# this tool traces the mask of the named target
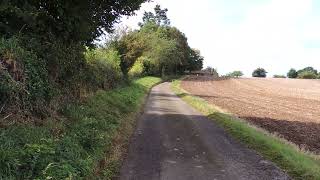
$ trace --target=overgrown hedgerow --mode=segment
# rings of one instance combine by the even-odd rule
[[[45,113],[44,104],[51,98],[50,91],[50,86],[48,82],[48,73],[45,66],[45,62],[40,58],[39,58],[31,51],[25,49],[20,46],[20,41],[16,38],[9,39],[0,39],[0,104],[4,106],[10,107],[14,106],[14,110],[21,110],[25,111],[27,110],[37,114],[41,113]]]
[[[65,108],[63,112],[66,119],[62,120],[46,120],[47,124],[40,126],[25,125],[11,126],[1,130],[0,135],[0,179],[63,179],[67,178],[74,179],[81,179],[93,174],[99,160],[103,159],[105,152],[110,151],[110,146],[114,135],[118,130],[120,123],[124,120],[132,113],[138,111],[144,96],[153,85],[160,82],[160,78],[146,77],[135,81],[127,87],[118,88],[110,91],[100,91],[83,103],[70,105]]]
[[[115,88],[119,83],[122,79],[122,73],[120,67],[120,57],[119,52],[112,48],[99,48],[91,50],[87,50],[85,54],[86,64],[86,68],[84,71],[85,77],[85,81],[87,81],[82,84],[84,84],[90,87],[87,89],[108,89]]]

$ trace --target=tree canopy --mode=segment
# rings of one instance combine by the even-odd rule
[[[306,67],[296,72],[299,74],[303,72],[309,72],[313,73],[317,75],[318,73],[318,71],[312,67],[310,66],[308,67]]]
[[[320,77],[320,75],[316,69],[310,66],[308,67],[306,67],[297,71],[294,69],[293,68],[289,70],[289,73],[288,71],[287,75],[289,78],[293,78],[310,79],[315,79]]]
[[[267,75],[267,71],[263,68],[258,68],[254,70],[252,74],[252,77],[261,77],[265,78]]]
[[[133,31],[129,31],[125,35],[120,37],[115,43],[122,59],[121,65],[124,76],[128,73],[130,69],[138,58],[143,57],[145,69],[145,74],[156,75],[173,74],[182,73],[186,71],[198,70],[202,69],[203,61],[204,58],[201,56],[200,51],[191,48],[188,43],[185,34],[175,27],[170,26],[170,20],[167,16],[167,9],[163,9],[158,5],[154,8],[154,12],[145,12],[143,18],[143,22],[139,24],[141,29]]]
[[[13,1],[1,1],[0,18],[0,34],[4,36],[9,37],[20,34],[23,35],[40,35],[45,40],[49,40],[58,39],[68,44],[76,42],[80,42],[82,44],[91,45],[96,38],[103,34],[103,31],[111,32],[113,28],[113,24],[118,21],[122,15],[132,15],[135,10],[139,9],[141,4],[148,0],[116,0],[112,1],[98,0],[82,0],[78,2],[61,0],[56,1],[38,0],[17,0]]]
[[[318,75],[311,71],[300,71],[302,72],[298,73],[298,78],[303,79],[317,79]]]
[[[297,78],[298,74],[296,70],[292,68],[291,68],[287,74],[287,77],[290,78]]]
[[[152,12],[144,12],[143,19],[142,17],[143,23],[139,23],[140,27],[141,26],[150,22],[157,24],[159,26],[169,26],[170,24],[170,20],[167,16],[168,9],[167,8],[161,9],[161,7],[160,5],[156,5],[154,9],[154,13]]]
[[[227,74],[228,77],[236,77],[236,78],[240,77],[244,75],[242,71],[234,71]]]

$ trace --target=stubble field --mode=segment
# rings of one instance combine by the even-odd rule
[[[198,96],[219,107],[264,129],[272,133],[275,133],[284,138],[294,143],[302,148],[316,153],[320,153],[320,80],[284,79],[275,79],[269,78],[263,79],[247,78],[220,80],[213,80],[209,78],[190,76],[181,83],[181,87],[193,95]]]

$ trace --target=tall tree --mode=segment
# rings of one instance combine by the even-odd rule
[[[140,23],[140,29],[134,32],[132,32],[120,39],[118,48],[122,58],[122,70],[125,75],[133,64],[140,56],[144,56],[144,65],[148,67],[144,69],[150,71],[145,74],[152,74],[163,75],[163,73],[170,74],[182,73],[187,70],[198,70],[202,68],[203,58],[198,50],[191,49],[187,41],[185,34],[175,27],[170,26],[170,21],[167,16],[167,9],[163,9],[158,5],[154,8],[154,12],[145,12],[143,19],[143,23]],[[135,33],[135,40],[130,41],[126,38],[133,36]],[[131,56],[133,52],[134,56]]]
[[[195,49],[190,49],[190,53],[188,65],[187,70],[192,71],[201,70],[203,67],[203,62],[204,58],[201,55],[199,50]]]
[[[161,7],[160,5],[156,5],[154,9],[154,13],[152,12],[144,12],[143,19],[143,23],[139,23],[140,27],[141,26],[150,22],[157,24],[159,26],[169,26],[170,24],[170,20],[167,16],[168,9],[167,8],[161,9]]]
[[[296,70],[292,68],[291,68],[287,74],[287,77],[290,78],[297,78],[298,76],[298,74]]]
[[[252,77],[261,77],[265,78],[267,75],[267,71],[263,68],[258,68],[254,70],[252,74]]]
[[[126,34],[116,43],[116,47],[120,54],[121,61],[120,64],[121,70],[125,78],[128,78],[128,73],[130,69],[134,64],[137,59],[143,54],[145,47],[145,37],[141,36],[138,31],[134,31],[127,34]]]

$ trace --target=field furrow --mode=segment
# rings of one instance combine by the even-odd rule
[[[183,88],[192,94],[200,97],[215,105],[232,113],[237,116],[245,119],[256,125],[269,131],[275,133],[305,149],[318,153],[320,153],[320,80],[284,79],[276,79],[268,78],[264,79],[248,78],[221,80],[213,80],[203,77],[189,77],[182,82]]]

